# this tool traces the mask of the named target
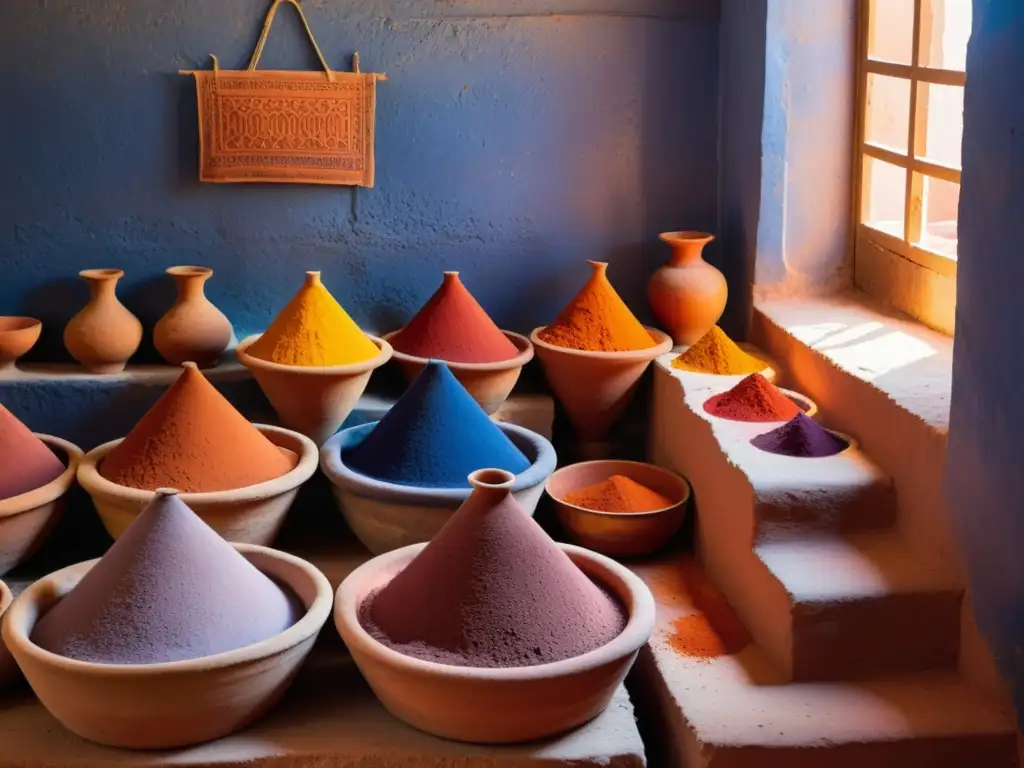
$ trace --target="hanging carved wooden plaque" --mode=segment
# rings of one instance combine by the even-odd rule
[[[200,142],[199,180],[218,183],[239,182],[270,182],[374,186],[374,133],[376,82],[384,75],[359,72],[358,54],[353,56],[353,72],[337,72],[330,69],[312,34],[297,0],[274,0],[247,70],[220,70],[215,56],[213,71],[182,71],[195,77],[197,85]],[[325,72],[256,71],[277,10],[283,2],[295,6]]]

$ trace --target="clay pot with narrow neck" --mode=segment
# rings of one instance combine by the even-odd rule
[[[704,232],[680,231],[663,233],[659,237],[673,248],[670,261],[655,272],[648,282],[648,298],[653,311],[661,323],[669,331],[676,345],[692,345],[717,323],[725,309],[728,293],[726,280],[720,271],[703,260],[702,253],[705,246],[714,239],[713,235]]]
[[[86,306],[68,322],[64,332],[64,344],[70,354],[90,372],[101,374],[117,373],[123,370],[128,360],[137,350],[141,342],[143,330],[140,321],[122,305],[116,295],[116,284],[125,273],[119,269],[90,269],[78,273],[89,285],[90,299]]]
[[[167,269],[165,273],[174,279],[177,289],[177,300],[171,308],[157,323],[154,330],[154,344],[161,355],[169,364],[179,365],[187,361],[194,361],[201,369],[214,366],[232,341],[233,330],[229,319],[206,298],[204,291],[205,282],[214,274],[212,269],[196,266],[176,266]]]

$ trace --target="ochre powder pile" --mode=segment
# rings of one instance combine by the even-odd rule
[[[787,421],[801,413],[801,409],[781,391],[759,373],[752,373],[728,391],[709,398],[704,405],[704,410],[708,413],[723,419],[746,422],[766,422]]]
[[[673,620],[667,640],[670,646],[679,654],[694,659],[707,661],[722,656],[738,653],[750,643],[750,635],[723,595],[710,582],[694,563],[687,562],[680,565],[683,589],[686,597],[696,612]]]
[[[539,333],[539,339],[552,345],[582,350],[612,352],[648,349],[656,345],[657,341],[637,319],[609,282],[606,273],[607,263],[591,261],[593,273],[587,283],[551,324]]]
[[[699,341],[677,357],[672,364],[675,368],[686,371],[718,375],[742,375],[762,371],[769,367],[767,363],[745,352],[717,326],[713,326]]]
[[[240,489],[279,477],[292,470],[296,462],[294,454],[286,453],[272,443],[236,410],[198,370],[194,363],[185,363],[183,372],[124,439],[101,461],[99,473],[108,480],[119,485],[146,490],[172,488],[182,492],[209,492]]]
[[[0,500],[15,497],[46,485],[62,475],[66,468],[53,452],[4,406],[0,405]]]
[[[412,356],[461,363],[490,363],[508,360],[520,354],[517,347],[505,336],[459,279],[458,272],[445,272],[442,284],[429,300],[402,330],[389,339],[395,350]]]
[[[263,335],[248,347],[247,352],[254,357],[283,365],[317,367],[348,365],[371,359],[379,354],[379,348],[357,325],[323,285],[318,272],[308,272],[304,285],[278,315]]]
[[[566,495],[562,500],[570,504],[587,509],[604,512],[621,513],[639,513],[665,509],[672,506],[674,502],[670,499],[625,476],[613,475],[605,480],[574,491]]]
[[[822,458],[838,454],[848,447],[847,441],[824,428],[801,412],[785,424],[776,429],[753,438],[751,444],[764,451],[781,455],[800,458]]]

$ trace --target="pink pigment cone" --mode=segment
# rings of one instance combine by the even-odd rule
[[[62,475],[67,468],[53,452],[4,406],[0,405],[0,500],[14,497],[36,489],[48,484]]]

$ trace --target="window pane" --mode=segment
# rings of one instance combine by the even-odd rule
[[[868,31],[868,54],[870,58],[911,65],[913,38],[914,0],[871,0],[870,27]]]
[[[861,219],[863,223],[898,237],[904,238],[904,222],[907,170],[865,155],[863,170],[862,201]]]
[[[922,223],[922,233],[920,246],[952,258],[957,257],[958,233],[957,225],[960,185],[931,177],[924,177],[924,219]]]
[[[927,117],[926,158],[938,163],[957,168],[961,167],[961,149],[963,129],[964,89],[960,87],[920,83],[918,97],[926,111]]]
[[[867,82],[865,126],[865,140],[906,154],[908,148],[910,81],[869,73]]]
[[[922,0],[922,28],[921,65],[936,68],[965,71],[967,45],[971,30],[972,18],[972,0]]]

